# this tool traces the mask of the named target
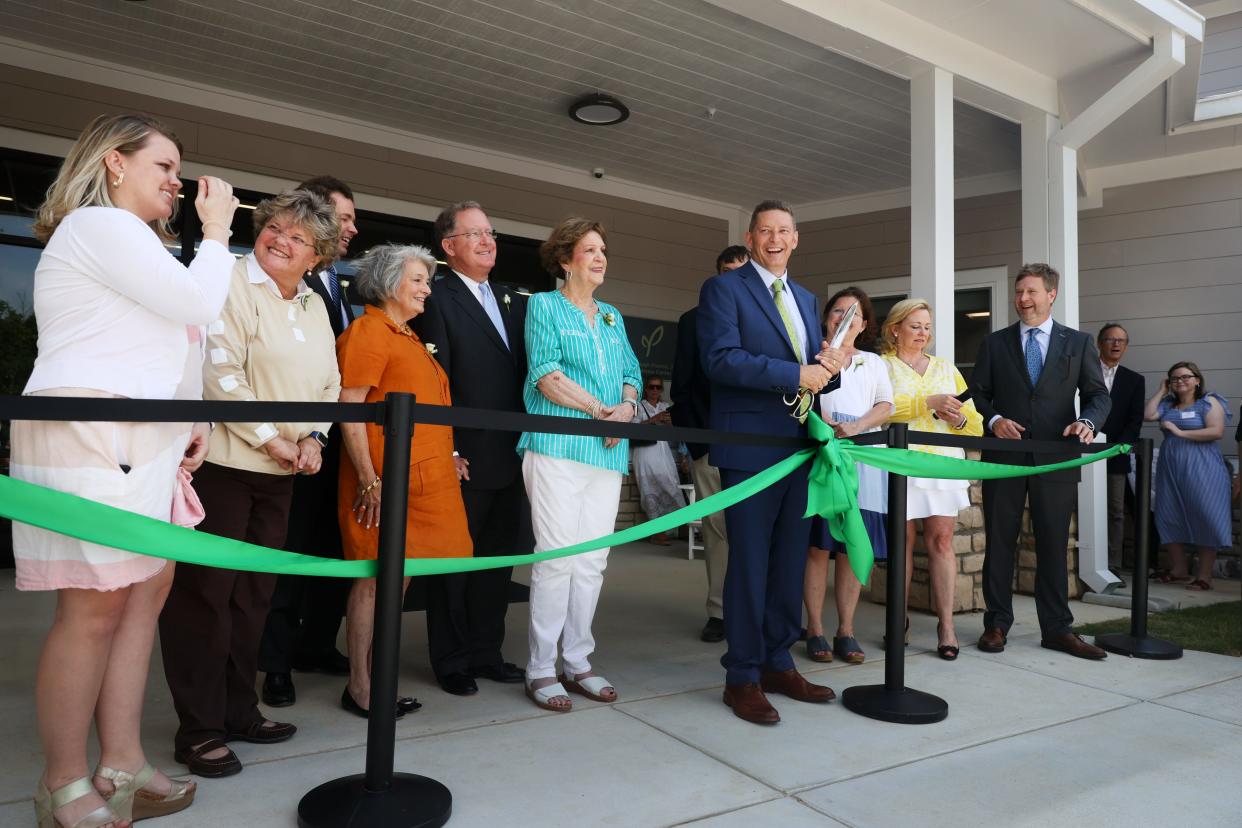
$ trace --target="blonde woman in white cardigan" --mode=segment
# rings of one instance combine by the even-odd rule
[[[34,307],[39,329],[39,351],[25,394],[170,399],[199,382],[195,357],[201,355],[191,333],[216,318],[225,301],[233,258],[226,246],[236,201],[228,184],[216,178],[200,178],[195,206],[204,228],[204,240],[193,263],[185,268],[163,247],[178,200],[181,145],[169,128],[144,115],[101,116],[88,126],[71,149],[38,214],[34,233],[46,245],[35,272]],[[38,722],[46,765],[34,799],[39,828],[124,826],[134,819],[171,813],[191,804],[194,783],[174,782],[148,764],[138,734],[155,625],[175,569],[173,564],[15,523],[14,540],[18,589],[57,590],[57,611],[39,660],[35,691]],[[178,465],[195,469],[207,452],[206,424],[62,422],[14,422],[12,476],[164,520],[170,517]],[[100,766],[88,777],[87,738],[93,718],[100,742]]]

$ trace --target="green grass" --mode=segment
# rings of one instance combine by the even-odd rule
[[[1181,644],[1186,649],[1242,657],[1242,600],[1157,613],[1148,615],[1148,636]],[[1128,618],[1076,626],[1075,631],[1085,636],[1112,633],[1127,633],[1131,630]]]

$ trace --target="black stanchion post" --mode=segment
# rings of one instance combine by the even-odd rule
[[[888,483],[886,621],[885,684],[856,686],[845,689],[842,695],[842,705],[855,713],[883,721],[908,724],[924,724],[942,721],[948,714],[948,703],[934,695],[908,688],[904,684],[905,595],[906,499],[907,477],[889,472]],[[895,423],[888,426],[888,447],[904,449],[908,446],[908,427],[902,423]]]
[[[299,828],[362,828],[369,825],[390,828],[435,828],[448,822],[453,798],[447,788],[437,781],[413,774],[393,772],[403,572],[409,480],[408,476],[415,396],[403,392],[386,395],[383,424],[385,437],[381,515],[366,764],[366,772],[329,781],[309,791],[298,804]]]
[[[1153,443],[1150,438],[1141,438],[1136,446],[1135,539],[1135,560],[1132,584],[1131,630],[1129,634],[1112,634],[1095,636],[1095,644],[1110,652],[1141,658],[1167,660],[1181,658],[1184,649],[1175,643],[1147,637],[1148,592],[1149,518],[1151,495]]]

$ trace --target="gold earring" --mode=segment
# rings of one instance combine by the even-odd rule
[[[117,178],[111,183],[115,187],[119,187],[122,183],[124,176],[124,172],[119,172]]]

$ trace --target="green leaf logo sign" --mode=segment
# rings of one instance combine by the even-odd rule
[[[641,343],[645,352],[643,357],[649,358],[654,347],[660,343],[663,339],[665,330],[665,326],[661,325],[653,330],[649,335],[645,335],[641,337]]]

